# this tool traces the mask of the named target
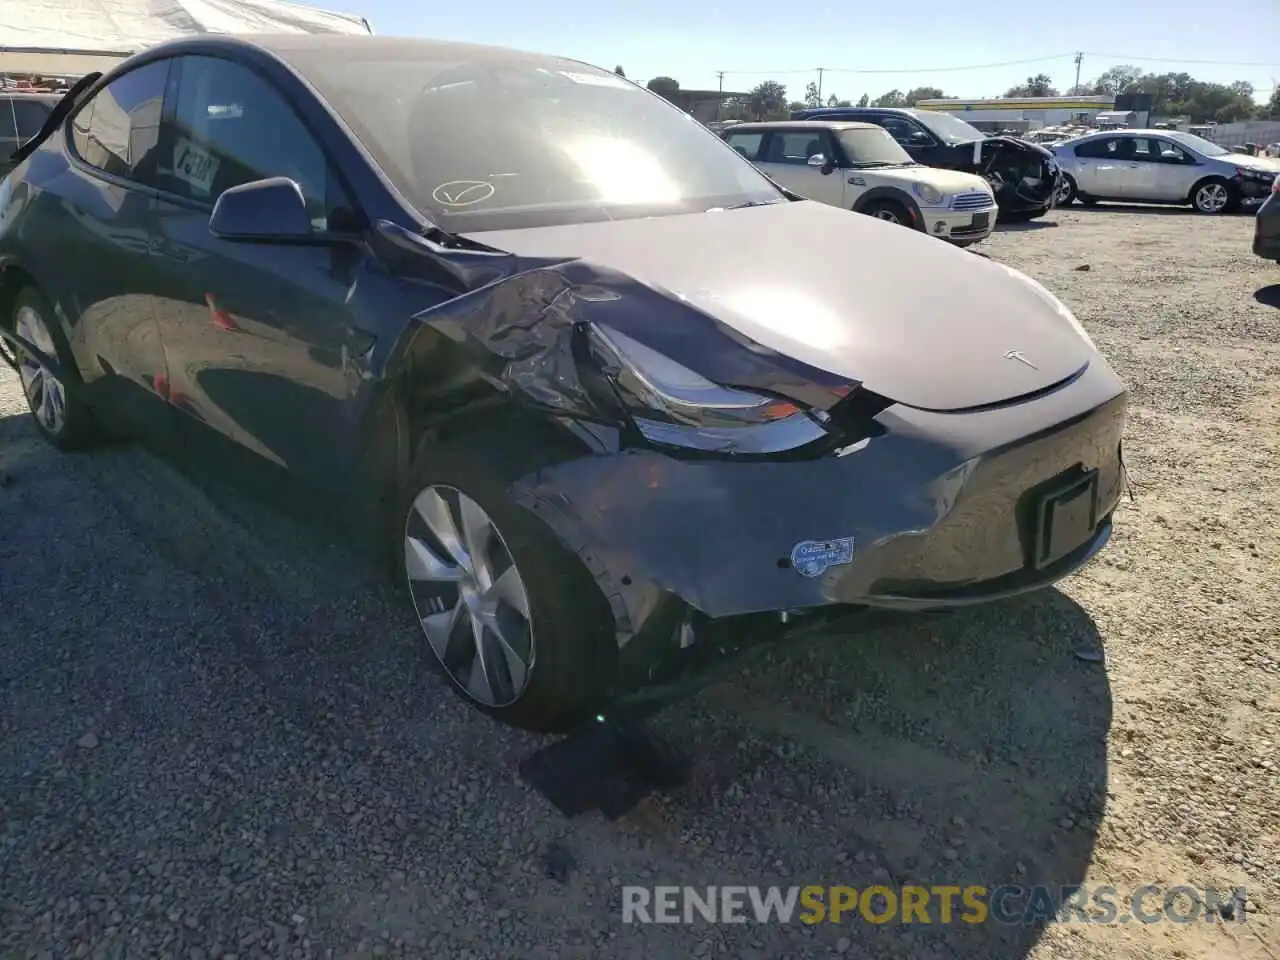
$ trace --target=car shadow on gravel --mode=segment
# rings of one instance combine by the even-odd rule
[[[831,937],[848,936],[869,957],[906,946],[908,956],[1025,956],[1039,938],[1064,889],[1083,882],[1106,804],[1107,736],[1113,708],[1098,632],[1088,612],[1055,588],[1020,599],[853,636],[823,637],[792,648],[776,647],[738,678],[708,692],[695,705],[710,725],[687,727],[682,707],[657,722],[671,737],[681,736],[702,767],[686,791],[665,800],[695,822],[724,818],[755,846],[784,851],[785,871],[758,867],[749,883],[874,885],[977,886],[1001,892],[1001,917],[982,923],[940,923],[937,898],[931,898],[931,924],[849,922]],[[761,810],[786,809],[790,815],[772,826],[762,821]],[[804,853],[799,852],[787,832],[800,831]],[[727,882],[700,871],[699,883]]]
[[[1255,300],[1262,305],[1280,309],[1280,284],[1271,284],[1257,290],[1254,295]]]
[[[1197,218],[1207,216],[1188,206],[1176,206],[1152,204],[1148,205],[1101,202],[1092,206],[1076,203],[1066,207],[1058,207],[1059,212],[1064,212],[1088,214],[1095,213],[1110,213],[1155,215]],[[1254,211],[1242,209],[1230,214],[1220,214],[1217,216],[1254,216]]]
[[[995,229],[999,232],[1027,232],[1055,228],[1059,226],[1058,222],[1035,219],[1036,220],[998,222]]]
[[[175,466],[133,446],[67,457],[41,444],[27,417],[0,418],[0,448],[15,477],[0,493],[0,561],[7,602],[0,626],[0,954],[366,956],[379,944],[392,956],[461,956],[465,951],[526,956],[605,955],[616,958],[700,955],[708,938],[725,954],[761,959],[833,948],[852,956],[1025,956],[1043,923],[941,924],[934,899],[930,924],[873,924],[623,925],[621,884],[937,884],[1072,884],[1082,879],[1104,804],[1110,700],[1104,668],[1072,655],[1098,642],[1088,614],[1056,590],[940,619],[771,649],[735,678],[661,714],[654,727],[694,754],[694,781],[611,824],[598,818],[565,821],[515,776],[517,762],[546,741],[501,727],[464,705],[430,669],[401,597],[372,578],[325,532],[207,481],[196,487]]]

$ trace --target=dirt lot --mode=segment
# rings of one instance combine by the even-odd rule
[[[515,763],[540,741],[501,729],[460,705],[424,666],[415,629],[396,595],[320,534],[212,482],[198,485],[137,447],[66,458],[42,446],[21,411],[13,375],[0,377],[0,538],[0,957],[410,957],[442,958],[599,957],[1224,958],[1280,957],[1280,284],[1280,268],[1249,255],[1249,218],[1074,207],[978,248],[1040,279],[1076,311],[1133,391],[1127,453],[1137,500],[1123,504],[1111,549],[1063,588],[940,621],[794,645],[662,717],[657,727],[693,749],[698,769],[686,790],[653,799],[621,821],[565,821],[515,777]],[[1143,884],[1247,887],[1246,922],[972,925],[623,926],[620,884],[911,883],[1112,884],[1124,895]],[[1105,665],[1081,656],[1102,645]]]

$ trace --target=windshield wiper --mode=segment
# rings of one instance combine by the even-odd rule
[[[773,205],[783,201],[779,200],[747,200],[739,203],[721,207],[711,209],[732,210]]]

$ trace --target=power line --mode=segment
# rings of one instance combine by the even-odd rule
[[[1148,57],[1084,51],[1076,53],[1063,53],[1023,59],[946,67],[930,66],[894,69],[818,68],[779,70],[734,70],[720,71],[726,75],[765,75],[776,76],[810,74],[814,72],[867,75],[928,74],[958,72],[1037,64],[1066,59],[1071,59],[1079,66],[1079,58],[1086,56],[1106,59],[1118,63],[1133,61],[1178,64],[1260,68],[1273,68],[1273,63],[1237,61],[1205,60],[1157,57]]]
[[[1157,62],[1161,63],[1242,67],[1265,68],[1272,68],[1275,63],[1210,60],[1204,60],[1158,57],[1145,57],[1129,55],[1120,55],[1085,51],[1088,56],[1104,58],[1119,62],[1130,61]]]

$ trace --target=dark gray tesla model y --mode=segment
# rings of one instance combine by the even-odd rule
[[[783,192],[704,126],[638,85],[579,62],[497,49],[404,39],[301,36],[188,38],[140,53],[105,76],[85,77],[22,149],[0,192],[0,331],[43,436],[65,450],[93,443],[110,414],[122,413],[143,432],[179,429],[245,450],[360,511],[397,560],[428,650],[461,693],[504,723],[560,730],[699,671],[760,626],[871,608],[944,609],[1042,588],[1087,562],[1106,543],[1121,490],[1125,390],[1069,309],[1026,275],[931,239]]]

